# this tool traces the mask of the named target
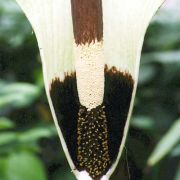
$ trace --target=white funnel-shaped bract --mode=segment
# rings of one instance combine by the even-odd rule
[[[31,24],[36,35],[40,51],[42,61],[45,86],[48,99],[55,123],[65,153],[73,173],[75,174],[78,179],[93,179],[93,174],[91,177],[91,171],[87,172],[88,167],[81,170],[78,169],[73,158],[76,159],[75,154],[68,148],[71,141],[67,140],[67,136],[72,136],[69,132],[65,130],[59,119],[50,93],[52,86],[52,82],[60,81],[58,86],[61,90],[63,86],[63,92],[67,92],[66,89],[70,87],[63,84],[71,82],[70,77],[76,73],[77,79],[77,88],[80,104],[88,109],[88,111],[99,106],[103,103],[103,96],[106,92],[104,83],[106,80],[104,73],[104,66],[106,70],[110,69],[113,75],[121,72],[123,77],[128,72],[128,78],[133,80],[134,84],[132,90],[131,99],[128,107],[128,111],[122,133],[122,137],[118,152],[115,156],[115,160],[111,161],[110,166],[106,166],[103,175],[98,177],[101,179],[109,179],[116,167],[124,147],[134,100],[137,84],[141,51],[146,30],[152,17],[163,2],[164,0],[101,0],[102,10],[103,36],[100,42],[94,41],[90,43],[76,44],[74,37],[73,24],[72,2],[76,0],[16,0],[24,12]],[[70,111],[75,111],[73,105],[69,110],[69,114],[74,114]],[[66,101],[69,97],[55,97]],[[65,108],[66,104],[62,102],[59,107]],[[111,159],[111,151],[107,157]],[[94,0],[85,0],[84,1],[90,2]],[[120,88],[120,94],[123,93]],[[91,170],[94,165],[91,164]],[[72,96],[71,92],[68,96]],[[59,93],[60,96],[63,94]]]

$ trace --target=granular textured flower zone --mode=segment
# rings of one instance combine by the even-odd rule
[[[105,106],[101,105],[89,111],[88,111],[86,107],[80,106],[79,112],[78,115],[77,138],[78,150],[77,158],[79,165],[79,166],[82,170],[86,169],[93,178],[95,178],[99,177],[106,172],[110,164],[110,159],[108,147],[108,138],[107,121],[105,113]]]

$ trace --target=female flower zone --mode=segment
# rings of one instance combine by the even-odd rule
[[[43,65],[44,80],[48,99],[56,126],[60,137],[63,148],[71,168],[77,179],[88,180],[101,180],[108,179],[114,171],[123,150],[129,124],[138,78],[139,64],[144,36],[149,23],[151,19],[164,0],[42,0],[16,0],[31,23],[37,38]]]

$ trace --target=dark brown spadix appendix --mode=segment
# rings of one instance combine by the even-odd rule
[[[76,44],[84,44],[94,42],[95,40],[100,41],[102,40],[103,36],[103,29],[102,10],[102,0],[71,0],[72,14],[73,23],[74,35],[75,40]]]

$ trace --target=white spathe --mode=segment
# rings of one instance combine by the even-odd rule
[[[146,30],[152,17],[163,2],[165,0],[102,0],[103,6],[103,44],[102,48],[103,54],[95,56],[96,60],[98,56],[103,57],[103,58],[100,64],[101,66],[103,61],[110,68],[114,66],[121,71],[128,71],[133,77],[135,81],[135,86],[133,92],[132,99],[123,137],[118,156],[116,161],[106,175],[102,179],[108,179],[111,175],[116,167],[124,147],[126,137],[129,125],[129,120],[131,115],[136,89],[139,70],[139,65],[143,41]],[[79,61],[77,59],[78,56],[77,51],[79,51],[74,45],[73,30],[71,10],[71,0],[16,0],[25,13],[31,23],[37,38],[42,60],[44,77],[47,96],[53,116],[61,141],[64,150],[71,168],[77,178],[86,177],[90,178],[86,172],[78,172],[75,167],[70,157],[63,137],[57,122],[57,120],[49,93],[49,85],[54,77],[59,77],[60,81],[64,79],[64,73],[71,73],[76,69]],[[81,77],[81,71],[78,76]]]
[[[32,26],[36,36],[38,43],[41,55],[43,66],[47,72],[46,76],[49,83],[49,85],[54,77],[59,77],[62,81],[64,78],[64,72],[69,73],[73,72],[75,67],[74,58],[73,43],[74,39],[73,34],[73,29],[71,11],[71,5],[70,0],[16,0],[25,13]]]
[[[152,17],[155,13],[164,0],[102,0],[103,6],[103,22],[104,22],[103,26],[104,34],[104,47],[105,61],[109,67],[115,66],[117,68],[122,71],[126,71],[130,72],[132,76],[136,79],[138,74],[140,55],[145,33],[148,26]]]
[[[71,11],[71,7],[70,0],[16,0],[24,12],[31,24],[35,33],[37,39],[43,66],[43,74],[45,85],[46,92],[48,100],[52,114],[61,142],[64,151],[67,158],[69,164],[74,174],[77,176],[79,173],[76,169],[71,159],[64,139],[57,120],[50,95],[49,91],[50,85],[53,79],[57,76],[62,82],[64,79],[64,73],[69,73],[74,72],[75,68],[74,55],[73,44],[74,40],[73,33],[73,29]]]

